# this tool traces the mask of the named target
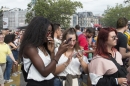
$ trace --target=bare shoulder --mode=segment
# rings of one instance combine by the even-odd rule
[[[37,47],[30,45],[29,45],[25,47],[23,51],[25,51],[23,53],[25,57],[34,57],[32,56],[38,54]]]

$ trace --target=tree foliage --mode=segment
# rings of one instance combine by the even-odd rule
[[[110,27],[116,27],[116,22],[119,17],[124,17],[128,19],[129,21],[130,19],[130,9],[129,11],[130,7],[129,5],[125,6],[122,5],[122,4],[118,4],[114,7],[109,7],[108,5],[107,10],[104,11],[104,16],[101,21],[103,25],[103,26]]]
[[[50,21],[54,23],[55,21],[55,23],[59,23],[64,27],[65,27],[69,26],[70,22],[70,16],[76,12],[77,8],[82,8],[82,6],[83,8],[82,3],[76,1],[66,0],[37,0],[37,1],[34,7],[33,7],[31,3],[28,4],[28,9],[27,9],[28,11],[26,15],[26,22],[29,23],[34,16],[44,16],[44,17],[49,19]]]
[[[3,16],[3,10],[0,9],[0,17]]]
[[[130,0],[124,0],[124,3],[129,3],[130,1]]]

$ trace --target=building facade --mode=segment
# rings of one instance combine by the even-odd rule
[[[3,19],[8,19],[8,21],[5,21],[8,23],[7,28],[11,29],[15,29],[19,27],[26,26],[27,24],[25,22],[27,10],[23,10],[18,8],[14,8],[14,9],[7,10],[3,12]]]
[[[79,26],[84,28],[87,27],[93,27],[94,24],[99,24],[99,19],[96,15],[95,17],[92,12],[78,12],[78,24],[81,25]]]
[[[75,27],[78,23],[78,15],[77,14],[73,14],[71,17],[70,23],[70,27]]]

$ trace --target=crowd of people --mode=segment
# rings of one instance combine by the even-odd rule
[[[0,33],[0,84],[1,84],[0,86],[4,86],[4,83],[9,83],[13,81],[14,80],[9,77],[14,76],[19,76],[17,75],[22,73],[19,71],[18,70],[18,62],[20,62],[18,58],[19,47],[20,43],[20,38],[22,37],[23,31],[15,32],[13,32],[8,29],[3,29]]]
[[[8,30],[3,30],[0,34],[0,86],[4,86],[4,83],[10,82],[10,75],[16,76],[22,72],[18,72],[18,63],[23,62],[24,69],[27,73],[27,86],[84,86],[86,83],[86,86],[130,86],[130,63],[129,59],[130,55],[130,47],[127,40],[126,32],[130,34],[128,26],[128,20],[122,17],[117,20],[117,28],[107,27],[95,27],[97,28],[89,27],[81,31],[79,25],[77,25],[73,28],[69,28],[65,30],[61,29],[60,24],[56,23],[51,23],[47,18],[41,17],[34,17],[27,27],[25,31],[17,31],[14,33],[9,33]],[[82,77],[87,76],[84,78]]]

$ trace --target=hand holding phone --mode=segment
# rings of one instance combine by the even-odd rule
[[[78,52],[81,54],[83,54],[83,51],[85,50],[79,50]]]
[[[77,53],[74,53],[72,57],[76,58]]]
[[[69,38],[65,43],[68,44],[71,40],[73,38]]]
[[[73,54],[73,57],[76,58],[76,56],[79,52],[79,54],[83,54],[83,51],[85,50],[79,50],[78,52]]]
[[[49,37],[50,33],[49,31],[47,34],[47,37]]]

